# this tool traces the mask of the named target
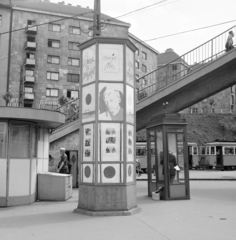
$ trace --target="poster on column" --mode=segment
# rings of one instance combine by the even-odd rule
[[[120,158],[121,137],[120,134],[121,129],[120,128],[120,123],[101,123],[101,146],[100,144],[101,150],[100,148],[101,154],[101,161],[121,161]]]
[[[123,84],[115,83],[99,83],[99,120],[118,121],[122,121],[123,119],[124,112],[123,99],[124,99],[123,94]]]
[[[123,45],[113,44],[100,44],[99,47],[99,80],[118,81],[123,81]]]
[[[95,81],[95,68],[96,64],[95,59],[95,45],[92,46],[88,48],[83,50],[83,54],[82,55],[83,59],[82,68],[82,85]]]
[[[86,124],[88,125],[84,125],[83,142],[83,161],[93,161],[93,124]]]
[[[94,121],[95,119],[95,84],[91,84],[91,85],[86,86],[82,88],[82,122]]]
[[[126,48],[126,78],[127,84],[132,85],[130,86],[134,87],[134,54],[127,46]]]
[[[126,110],[127,118],[127,122],[134,124],[134,116],[135,118],[134,109],[134,89],[131,87],[127,85],[126,90]]]
[[[134,126],[129,124],[127,124],[127,161],[134,161]]]

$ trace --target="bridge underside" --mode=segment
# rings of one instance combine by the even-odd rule
[[[167,108],[165,110],[166,113],[176,113],[201,101],[231,86],[236,84],[236,51],[233,51],[215,60],[194,71],[185,77],[158,91],[153,95],[141,101],[136,105],[137,109],[136,116],[136,130],[138,131],[146,127],[146,126],[152,117],[162,114],[164,111],[163,102],[168,102]]]

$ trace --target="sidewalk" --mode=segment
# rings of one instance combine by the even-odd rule
[[[227,180],[236,181],[236,170],[229,171],[211,170],[190,170],[189,173],[189,177],[190,181],[193,180],[202,180],[200,181],[207,180],[215,180],[222,181]],[[147,175],[148,174],[144,173],[142,175],[138,177],[136,173],[136,180],[143,180],[143,181],[147,180]]]
[[[31,205],[7,208],[0,208],[0,239],[3,240],[73,240],[223,240],[234,240],[235,236],[236,216],[235,217],[236,207],[236,181],[192,181],[190,189],[191,200],[165,201],[155,201],[147,196],[147,182],[143,181],[137,181],[137,202],[142,211],[136,215],[126,216],[93,217],[72,213],[78,203],[78,189],[74,189],[72,198],[64,202],[36,202]]]

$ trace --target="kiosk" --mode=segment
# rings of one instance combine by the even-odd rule
[[[30,204],[37,200],[37,174],[39,173],[48,172],[49,144],[48,138],[49,136],[49,129],[55,128],[64,123],[65,121],[65,117],[62,113],[46,110],[28,108],[14,107],[0,107],[0,207],[5,207]]]
[[[153,196],[156,194],[160,194],[160,200],[190,199],[189,182],[189,168],[188,164],[187,141],[187,124],[185,120],[181,118],[180,114],[164,114],[159,116],[152,118],[147,127],[147,148],[148,152],[147,156],[148,166],[148,196]]]

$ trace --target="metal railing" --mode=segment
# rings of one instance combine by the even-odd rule
[[[155,93],[165,87],[177,81],[186,76],[197,69],[202,67],[220,57],[226,53],[225,44],[227,40],[228,36],[228,32],[231,31],[236,32],[236,26],[234,26],[220,34],[208,41],[183,55],[164,65],[159,67],[151,72],[137,79],[138,82],[145,80],[145,81],[154,83],[142,89],[139,89],[136,95],[136,101],[138,102],[147,97]]]

